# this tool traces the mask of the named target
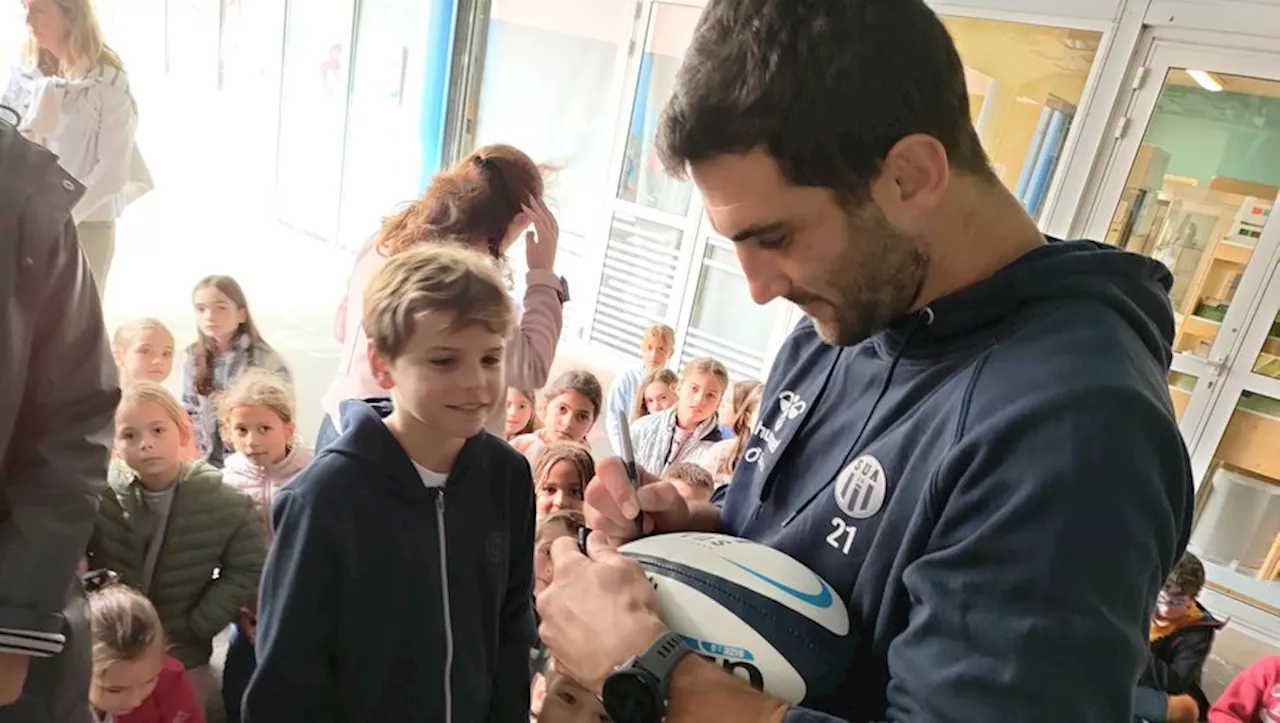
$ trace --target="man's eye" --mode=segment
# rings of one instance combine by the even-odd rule
[[[774,250],[783,248],[788,238],[784,235],[757,240],[757,244],[761,249]]]

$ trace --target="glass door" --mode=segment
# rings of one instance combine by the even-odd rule
[[[698,5],[673,2],[644,2],[638,16],[639,58],[630,57],[629,88],[633,88],[621,143],[621,162],[611,206],[612,211],[589,340],[631,357],[637,355],[644,328],[657,322],[678,326],[700,211],[692,182],[668,176],[658,159],[655,142],[659,116],[672,91],[684,51],[688,46],[702,8]]]
[[[358,5],[359,14],[347,124],[338,240],[340,245],[355,252],[379,229],[384,218],[395,212],[400,204],[414,201],[421,191],[423,144],[420,129],[423,103],[423,76],[427,61],[431,8],[420,0],[362,0]]]
[[[322,2],[291,0],[287,3],[277,151],[276,186],[276,214],[283,223],[327,241],[334,241],[337,235],[346,131],[355,0],[326,0]]]
[[[1174,275],[1170,295],[1175,317],[1174,353],[1168,388],[1192,458],[1197,487],[1197,507],[1191,548],[1205,560],[1213,586],[1257,609],[1280,610],[1280,520],[1280,324],[1280,286],[1274,281],[1280,228],[1269,220],[1280,189],[1280,56],[1153,42],[1144,67],[1137,70],[1134,95],[1115,132],[1116,142],[1088,230],[1090,236],[1161,261]]]
[[[1200,442],[1192,450],[1193,469],[1199,472],[1195,525],[1189,547],[1206,562],[1213,589],[1267,615],[1257,624],[1273,633],[1280,629],[1280,527],[1280,275],[1275,274],[1278,259],[1274,254],[1268,262],[1273,273],[1251,320],[1247,323],[1238,349],[1220,380],[1221,391],[1208,412]],[[1274,228],[1267,235],[1280,235]]]

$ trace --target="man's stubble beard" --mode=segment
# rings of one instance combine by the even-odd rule
[[[910,311],[919,295],[929,266],[929,258],[920,240],[897,231],[874,203],[868,201],[861,208],[846,210],[846,235],[840,250],[824,273],[822,288],[832,290],[834,298],[830,299],[836,319],[822,320],[812,317],[815,329],[824,343],[834,346],[854,346],[883,330]]]

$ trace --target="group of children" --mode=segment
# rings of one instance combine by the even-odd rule
[[[198,339],[184,351],[180,400],[162,385],[174,370],[175,336],[161,321],[146,318],[127,321],[113,334],[112,349],[123,393],[116,415],[111,467],[84,565],[98,585],[109,570],[112,584],[91,596],[95,636],[95,676],[91,700],[98,720],[119,723],[204,719],[205,704],[220,690],[233,717],[252,666],[256,594],[270,536],[269,511],[275,492],[307,464],[313,454],[296,435],[295,406],[287,366],[256,329],[243,289],[229,276],[210,276],[197,283],[191,297]],[[209,666],[214,637],[230,627],[231,645],[221,687]]]
[[[319,459],[297,435],[295,405],[288,367],[257,330],[243,290],[228,276],[207,277],[192,292],[198,340],[184,350],[180,397],[163,386],[175,367],[175,335],[156,319],[135,319],[116,330],[112,348],[122,385],[109,479],[85,558],[95,636],[95,674],[91,700],[97,720],[118,723],[203,720],[205,707],[219,694],[229,720],[304,720],[320,711],[352,719],[396,719],[396,711],[430,693],[420,689],[398,704],[384,681],[361,686],[343,673],[367,655],[387,654],[387,636],[355,631],[348,616],[377,590],[414,600],[404,576],[421,578],[422,617],[439,607],[445,630],[429,630],[415,642],[428,651],[443,635],[451,644],[441,695],[447,710],[502,710],[511,683],[499,671],[488,686],[464,678],[481,670],[507,670],[514,639],[529,719],[551,722],[606,719],[598,701],[543,660],[532,629],[532,596],[551,583],[550,544],[583,528],[583,492],[596,471],[588,435],[601,416],[625,415],[639,466],[670,479],[689,500],[709,500],[715,487],[727,482],[759,405],[759,382],[730,383],[723,365],[709,358],[690,361],[678,376],[665,368],[675,341],[670,327],[654,326],[643,335],[643,365],[618,378],[606,399],[600,380],[585,370],[569,370],[542,390],[503,389],[496,355],[515,318],[502,280],[489,260],[443,245],[403,253],[387,263],[367,292],[365,326],[375,352],[370,362],[390,400],[344,402],[344,433]],[[485,413],[506,391],[506,453],[481,441]],[[331,669],[322,701],[300,694],[300,665]],[[231,637],[220,686],[209,666],[214,638],[227,629]],[[350,539],[339,549],[323,537],[336,525],[318,522],[320,507],[341,518]],[[382,583],[332,578],[382,534],[358,572]],[[521,574],[528,578],[523,603],[487,599],[485,590],[521,590]],[[534,515],[526,530],[512,481],[521,478]],[[388,499],[379,500],[374,471],[388,478]],[[490,569],[475,574],[467,561],[475,553]],[[418,548],[399,542],[406,534],[426,534]],[[411,514],[398,529],[395,517],[407,503]],[[436,549],[439,561],[420,560],[423,549]],[[349,495],[339,511],[324,500]],[[396,621],[369,608],[369,620]],[[443,327],[421,321],[430,316],[449,320]],[[517,622],[519,608],[528,611],[530,626]],[[338,648],[353,659],[335,662]]]
[[[673,347],[672,329],[655,325],[642,336],[642,365],[617,377],[606,399],[599,380],[588,371],[568,370],[541,392],[502,387],[500,350],[515,317],[501,278],[486,258],[441,245],[395,257],[369,286],[365,324],[373,349],[371,361],[391,400],[348,402],[351,421],[321,463],[298,437],[288,368],[255,328],[244,293],[230,277],[206,277],[192,292],[198,339],[185,350],[181,401],[162,386],[174,368],[175,338],[158,320],[138,319],[120,326],[112,342],[122,384],[108,485],[86,555],[95,672],[89,696],[97,721],[116,723],[200,722],[219,686],[209,667],[213,638],[228,628],[232,638],[219,691],[230,720],[241,720],[241,701],[253,701],[247,721],[396,720],[424,707],[443,711],[444,719],[539,720],[548,723],[608,720],[598,700],[557,671],[534,638],[532,597],[552,583],[551,542],[584,528],[583,494],[596,469],[587,436],[602,415],[616,452],[627,433],[639,467],[670,480],[688,500],[705,500],[730,478],[757,417],[762,391],[758,381],[730,382],[722,363],[695,358],[677,376],[665,368]],[[1161,590],[1150,629],[1151,658],[1133,699],[1138,719],[1150,721],[1280,721],[1280,657],[1264,659],[1246,670],[1212,707],[1200,687],[1200,676],[1219,622],[1198,603],[1204,567],[1188,552]],[[442,638],[447,647],[439,664],[409,666],[441,674],[399,679],[393,669],[415,655],[435,656]],[[507,444],[481,433],[487,414],[505,391]],[[257,633],[260,591],[265,637]]]

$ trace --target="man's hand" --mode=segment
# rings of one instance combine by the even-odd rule
[[[638,563],[619,554],[600,532],[593,532],[588,539],[589,558],[580,552],[576,539],[565,537],[555,540],[551,548],[554,575],[552,584],[537,597],[537,608],[542,620],[538,635],[558,662],[556,668],[598,696],[607,675],[631,657],[644,652],[666,629],[659,616],[656,596],[650,583]]]
[[[9,653],[0,653],[0,708],[9,705],[17,701],[23,690],[28,671],[30,660],[29,656]]]
[[[635,519],[643,511],[643,534],[689,531],[694,528],[689,506],[673,485],[638,469],[640,488],[635,490],[631,485],[620,458],[613,457],[601,461],[596,468],[596,477],[591,480],[585,491],[584,514],[588,527],[605,535],[610,543],[616,546],[638,537]]]

